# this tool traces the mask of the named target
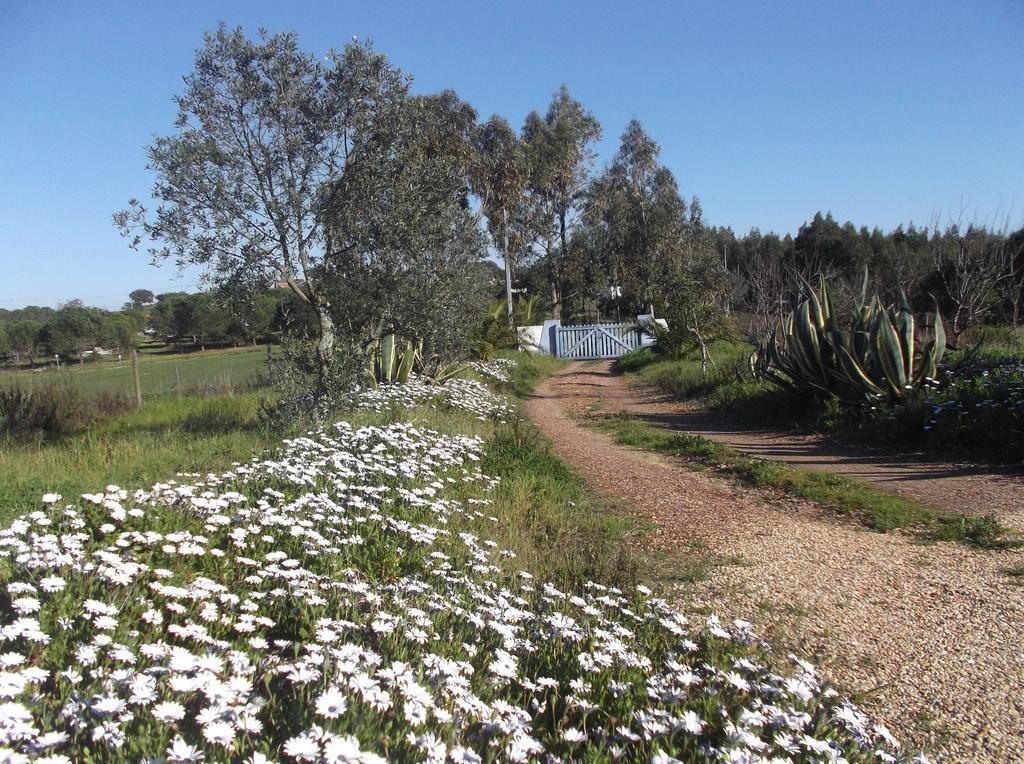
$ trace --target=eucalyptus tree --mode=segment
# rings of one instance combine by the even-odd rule
[[[524,196],[529,178],[529,169],[524,145],[506,120],[496,114],[478,129],[476,139],[478,161],[474,178],[474,189],[480,200],[482,212],[487,217],[487,226],[495,246],[502,258],[504,266],[506,313],[509,326],[513,325],[513,311],[511,279],[512,267],[524,247],[523,227],[516,222],[523,219]]]
[[[529,193],[542,224],[538,232],[548,265],[555,316],[560,315],[564,263],[569,254],[569,238],[578,218],[577,213],[585,192],[595,157],[593,144],[602,137],[602,126],[589,110],[572,97],[567,87],[563,84],[553,98],[545,115],[533,112],[526,119],[522,132],[530,167]]]
[[[399,116],[408,96],[408,79],[368,45],[352,41],[341,52],[331,51],[323,61],[300,50],[295,34],[259,34],[259,40],[249,40],[240,29],[229,30],[223,24],[216,32],[206,34],[182,93],[175,99],[178,110],[174,134],[156,138],[148,148],[149,168],[158,176],[152,193],[158,204],[152,212],[134,198],[127,209],[114,215],[114,222],[137,249],[145,242],[154,261],[173,260],[206,268],[215,283],[280,280],[317,315],[315,354],[319,383],[325,384],[334,358],[336,332],[331,305],[346,296],[331,293],[329,276],[335,263],[355,241],[333,242],[325,234],[325,210],[334,206],[352,162],[366,165],[393,149]]]
[[[653,312],[656,305],[664,305],[677,264],[686,256],[687,246],[702,225],[698,203],[691,210],[680,196],[673,173],[658,163],[660,148],[647,134],[638,120],[632,120],[622,135],[620,146],[609,167],[589,188],[587,219],[589,226],[596,228],[604,249],[609,277],[613,286],[621,289],[623,299],[630,309]]]

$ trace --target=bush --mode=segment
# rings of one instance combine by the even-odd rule
[[[956,453],[963,453],[988,460],[1009,463],[1024,462],[1024,359],[997,361],[977,360],[960,369],[947,372],[942,384],[923,391],[893,406],[854,410],[837,420],[838,428],[870,439],[903,446],[916,446]]]
[[[104,416],[122,411],[130,407],[130,400],[107,392],[88,400],[75,387],[51,385],[30,389],[16,385],[9,387],[0,387],[0,434],[19,437],[39,435],[50,438],[62,437],[85,429],[88,425]]]

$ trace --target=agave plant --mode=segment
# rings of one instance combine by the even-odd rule
[[[923,344],[918,341],[914,314],[904,294],[896,306],[884,307],[876,296],[866,301],[866,284],[846,329],[840,326],[824,279],[817,290],[806,283],[802,296],[769,340],[751,355],[751,369],[755,376],[796,391],[820,397],[836,396],[851,403],[883,398],[899,399],[937,376],[940,362],[945,350],[945,335],[939,311],[935,310],[933,337]]]
[[[382,384],[405,384],[415,368],[422,366],[422,357],[423,341],[402,340],[394,333],[390,333],[374,341],[368,346],[368,366],[367,371],[375,386]]]

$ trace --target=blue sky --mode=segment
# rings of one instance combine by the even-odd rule
[[[700,196],[708,222],[744,232],[752,227],[793,233],[820,208],[840,219],[885,228],[962,211],[982,220],[1010,214],[1016,226],[1024,217],[1024,4],[1017,0],[965,3],[557,2],[152,2],[61,2],[0,0],[0,307],[55,303],[79,296],[94,305],[118,307],[132,288],[193,289],[197,273],[178,274],[172,264],[155,270],[144,255],[130,251],[110,224],[110,215],[133,196],[147,197],[153,180],[145,171],[144,147],[154,135],[172,131],[173,103],[203,33],[222,20],[247,30],[296,31],[304,49],[320,54],[356,36],[369,39],[414,78],[417,93],[453,88],[485,117],[497,112],[518,126],[531,109],[542,110],[563,81],[605,126],[599,164],[609,159],[629,118],[638,117],[663,148],[663,162],[675,172],[683,194]]]

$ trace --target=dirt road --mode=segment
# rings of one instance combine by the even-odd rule
[[[528,411],[565,459],[575,465],[594,486],[627,502],[634,512],[652,519],[657,527],[646,543],[670,552],[690,553],[696,545],[730,564],[717,566],[708,581],[678,587],[675,595],[681,608],[713,607],[720,614],[747,618],[788,646],[816,656],[826,673],[846,690],[865,694],[860,703],[914,747],[926,746],[941,761],[1024,761],[1024,588],[1004,570],[1024,564],[1021,551],[982,552],[952,543],[923,546],[902,535],[873,533],[835,519],[804,503],[771,501],[756,493],[744,492],[715,476],[693,472],[675,461],[624,448],[573,418],[597,405],[643,413],[643,406],[659,406],[659,417],[670,413],[667,402],[647,399],[605,368],[574,364],[544,383],[530,402]]]

